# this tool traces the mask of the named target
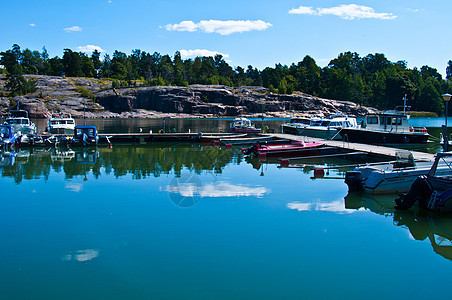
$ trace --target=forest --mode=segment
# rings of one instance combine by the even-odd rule
[[[238,86],[264,86],[274,93],[289,94],[298,91],[324,98],[351,101],[362,105],[385,109],[390,109],[402,104],[405,95],[412,110],[444,114],[444,105],[441,95],[445,93],[452,93],[452,59],[448,62],[445,80],[437,70],[426,65],[419,68],[408,69],[406,61],[391,62],[381,53],[369,54],[363,58],[355,52],[341,53],[325,67],[319,67],[313,58],[307,55],[302,60],[289,66],[280,64],[260,70],[250,65],[245,68],[238,66],[234,68],[220,54],[213,57],[200,57],[183,59],[178,51],[172,56],[155,52],[151,54],[137,49],[128,54],[116,50],[112,55],[106,54],[101,57],[101,53],[96,50],[90,55],[65,48],[61,58],[57,56],[51,58],[44,46],[41,52],[28,49],[21,50],[20,45],[14,44],[11,49],[0,52],[0,72],[5,73],[7,82],[5,88],[11,96],[31,93],[35,89],[33,80],[26,80],[22,75],[29,74],[75,77],[109,78],[113,87],[148,86],[161,86],[165,85],[184,86],[195,84]]]

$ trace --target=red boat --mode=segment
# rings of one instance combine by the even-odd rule
[[[283,144],[278,144],[268,145],[264,144],[262,145],[258,143],[255,144],[249,148],[246,148],[241,151],[245,154],[250,154],[270,156],[285,157],[291,157],[300,156],[298,157],[313,155],[317,154],[320,150],[324,143],[312,142],[306,142],[300,141],[298,142],[289,143]]]

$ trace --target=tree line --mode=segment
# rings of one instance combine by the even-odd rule
[[[12,48],[0,53],[0,64],[4,66],[7,79],[6,89],[13,94],[26,94],[34,91],[33,82],[23,79],[23,74],[32,74],[75,77],[108,78],[113,80],[113,87],[141,85],[148,86],[159,86],[166,85],[187,86],[193,84],[217,84],[231,86],[263,86],[276,93],[289,94],[298,91],[324,98],[349,101],[386,110],[401,104],[405,94],[413,110],[434,112],[443,115],[444,107],[441,95],[447,92],[452,92],[452,59],[448,63],[445,80],[436,69],[428,66],[410,69],[405,61],[391,62],[382,53],[370,54],[362,58],[355,52],[341,53],[324,68],[319,67],[311,56],[305,56],[302,61],[288,65],[277,64],[273,67],[267,67],[261,70],[249,65],[246,69],[240,66],[234,68],[219,54],[213,57],[201,57],[182,59],[180,52],[176,52],[173,56],[160,54],[156,52],[152,54],[138,49],[128,55],[116,50],[112,55],[106,54],[101,58],[101,53],[95,49],[90,55],[65,48],[61,59],[57,56],[50,58],[45,46],[41,52],[27,49],[21,50],[19,45],[15,44]]]

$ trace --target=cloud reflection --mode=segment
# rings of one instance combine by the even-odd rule
[[[349,214],[354,212],[357,210],[353,210],[347,209],[345,207],[344,201],[338,200],[337,201],[327,202],[316,202],[312,203],[294,202],[288,203],[287,206],[290,209],[301,211],[322,211],[333,212],[341,214]]]
[[[183,197],[192,197],[197,196],[202,198],[205,197],[215,198],[220,197],[243,197],[254,196],[259,198],[271,192],[270,190],[262,186],[252,187],[240,184],[235,185],[224,181],[219,182],[206,184],[204,185],[197,185],[190,182],[183,183],[179,183],[179,185],[168,185],[166,189],[168,193],[175,193],[179,194]]]
[[[71,251],[70,250],[68,254],[62,256],[62,260],[65,261],[75,261],[82,262],[89,261],[99,256],[99,250],[93,249],[84,249],[86,250],[81,250]]]
[[[65,188],[73,192],[81,192],[79,191],[83,190],[83,185],[79,183],[66,183]]]

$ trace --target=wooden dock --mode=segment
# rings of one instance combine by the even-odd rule
[[[400,149],[389,147],[373,145],[356,143],[344,142],[345,141],[327,140],[317,138],[287,134],[268,134],[271,136],[282,139],[288,139],[298,141],[321,142],[325,144],[325,146],[334,147],[340,149],[356,151],[368,153],[374,155],[379,155],[388,157],[394,160],[396,151]],[[415,151],[410,151],[414,156],[415,161],[434,161],[434,154],[427,153]]]

